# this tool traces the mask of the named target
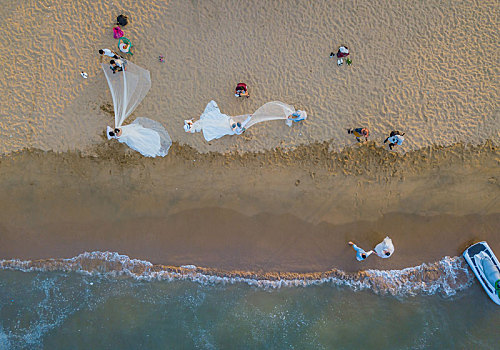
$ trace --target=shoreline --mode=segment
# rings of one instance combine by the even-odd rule
[[[334,267],[349,272],[361,269],[400,269],[438,260],[445,256],[457,256],[472,240],[489,239],[495,251],[500,249],[494,240],[500,217],[499,188],[497,176],[499,152],[492,142],[477,146],[432,147],[400,155],[369,144],[339,152],[331,151],[327,143],[304,146],[288,152],[278,149],[261,153],[201,154],[187,146],[172,145],[173,153],[164,159],[145,159],[116,144],[105,143],[95,150],[96,157],[67,153],[28,151],[0,158],[0,191],[5,194],[0,202],[1,259],[19,258],[24,259],[69,258],[85,251],[115,251],[154,263],[177,266],[190,264],[223,270],[240,270],[294,272],[326,271]],[[362,263],[356,262],[347,241],[352,240],[366,249],[382,240],[387,235],[392,237],[397,251],[391,259],[371,258]]]
[[[24,1],[0,0],[3,21],[0,32],[6,47],[0,58],[0,320],[0,348],[228,348],[375,348],[494,348],[498,343],[495,308],[461,254],[474,242],[485,241],[500,255],[500,105],[498,1],[351,1],[260,0],[245,7],[237,0],[217,1]],[[244,134],[223,137],[207,142],[202,132],[186,133],[183,127],[185,119],[199,119],[209,102],[214,100],[226,116],[253,115],[264,104],[277,100],[307,113],[308,118],[289,127],[284,120],[272,120],[248,126]],[[163,126],[173,142],[166,157],[148,158],[115,140],[107,140],[106,126],[115,126],[115,113],[125,108],[128,115],[122,127],[146,117]],[[114,28],[119,14],[127,16],[129,24],[120,26],[134,53],[121,55],[130,62],[128,72],[115,72],[115,88],[108,86],[110,57],[98,54],[103,48],[121,52]],[[388,236],[396,249],[388,260],[374,254],[359,262],[349,240],[368,251]],[[405,142],[391,150],[383,142],[393,129],[405,134]],[[368,143],[358,143],[349,129],[368,128]],[[349,65],[332,57],[341,45],[349,48]],[[237,83],[246,83],[250,98],[235,98]],[[143,68],[151,84],[134,75],[134,65]],[[228,128],[214,121],[213,129]]]
[[[97,276],[112,277],[125,276],[141,281],[168,280],[166,281],[182,280],[211,285],[246,284],[254,287],[268,289],[276,289],[290,287],[303,287],[327,284],[338,286],[346,286],[356,290],[363,290],[368,289],[376,294],[398,296],[433,295],[454,296],[456,292],[470,287],[474,279],[473,275],[469,270],[465,261],[462,257],[445,257],[438,261],[405,268],[400,270],[375,270],[371,269],[355,272],[347,272],[337,269],[319,272],[299,273],[271,271],[270,272],[238,270],[229,271],[192,265],[172,266],[157,264],[153,264],[148,261],[136,259],[113,252],[96,252],[84,252],[72,258],[60,259],[26,260],[13,259],[9,260],[0,260],[0,270],[15,270],[25,272],[74,272]]]

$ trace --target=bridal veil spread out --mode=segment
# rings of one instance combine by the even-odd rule
[[[121,136],[111,136],[109,132],[114,130],[108,126],[107,131],[107,135],[108,139],[115,138],[120,142],[125,144],[147,157],[165,156],[170,148],[172,141],[168,133],[160,123],[150,119],[141,117],[136,119],[132,124],[121,126],[125,120],[136,108],[146,95],[151,87],[151,83],[150,72],[130,62],[126,61],[125,70],[114,74],[107,64],[101,64],[110,89],[113,101],[115,120],[115,128],[121,128]]]

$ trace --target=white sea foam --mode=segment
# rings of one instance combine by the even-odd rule
[[[10,349],[12,345],[6,332],[3,329],[1,324],[0,326],[0,348],[3,349]]]
[[[406,296],[440,294],[446,296],[454,295],[458,291],[466,288],[471,285],[473,278],[462,257],[445,257],[436,263],[425,263],[420,265],[399,270],[369,270],[352,273],[348,273],[336,269],[320,273],[300,274],[287,274],[283,277],[276,273],[267,274],[228,272],[188,265],[178,267],[155,265],[147,261],[135,259],[113,252],[86,252],[70,259],[51,259],[31,261],[14,260],[0,260],[0,268],[24,271],[74,271],[91,275],[120,276],[127,276],[140,280],[186,280],[209,285],[242,283],[261,288],[304,287],[314,285],[323,285],[346,286],[355,290],[363,290],[368,289],[378,294],[388,294],[398,296]]]

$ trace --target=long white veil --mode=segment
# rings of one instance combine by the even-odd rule
[[[127,61],[125,66],[126,70],[114,73],[109,67],[109,64],[101,64],[103,70],[107,80],[111,93],[113,101],[115,118],[115,128],[121,127],[126,118],[130,115],[144,98],[151,87],[151,80],[149,71],[136,65],[129,61]]]
[[[246,128],[258,123],[266,121],[283,119],[281,120],[287,120],[290,115],[296,112],[293,106],[284,103],[279,101],[273,101],[265,104],[257,109],[251,116],[251,118],[247,124],[246,123]],[[246,120],[249,115],[234,116],[233,120],[240,122]],[[302,119],[306,119],[306,116]]]

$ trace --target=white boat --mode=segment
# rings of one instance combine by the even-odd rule
[[[463,256],[473,271],[486,292],[496,304],[500,305],[500,264],[497,258],[487,243],[483,241],[470,246],[464,251]]]

